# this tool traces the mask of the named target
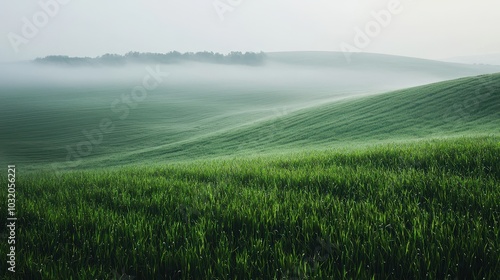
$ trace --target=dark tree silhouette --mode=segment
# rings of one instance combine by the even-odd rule
[[[259,53],[249,52],[244,53],[240,52],[232,52],[226,55],[207,51],[194,53],[192,52],[182,53],[175,51],[165,53],[148,53],[130,52],[124,55],[110,54],[105,54],[96,58],[82,57],[73,57],[58,55],[48,56],[44,58],[38,58],[33,61],[37,63],[68,65],[123,65],[129,63],[157,63],[168,64],[185,62],[190,61],[205,63],[224,64],[251,65],[262,65],[265,61],[266,55],[262,52]]]

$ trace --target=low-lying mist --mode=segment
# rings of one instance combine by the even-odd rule
[[[48,87],[52,86],[61,87],[128,86],[140,83],[149,72],[169,73],[169,76],[162,85],[188,86],[203,86],[207,92],[221,88],[235,88],[234,94],[241,91],[283,90],[296,92],[301,90],[304,95],[314,96],[318,90],[323,94],[349,91],[378,92],[413,86],[461,77],[499,71],[500,69],[420,60],[416,59],[364,54],[359,56],[351,63],[342,60],[341,54],[307,53],[273,53],[260,64],[254,65],[202,63],[198,62],[152,63],[134,63],[111,65],[67,65],[29,62],[0,64],[0,86],[5,87]]]

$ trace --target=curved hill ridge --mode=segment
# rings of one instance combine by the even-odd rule
[[[346,67],[350,69],[365,69],[398,70],[396,69],[405,70],[424,71],[441,75],[446,75],[448,70],[450,74],[456,74],[462,72],[463,74],[470,73],[473,75],[479,70],[492,70],[496,73],[500,67],[499,65],[477,65],[465,64],[457,62],[449,62],[410,57],[372,53],[357,53],[325,52],[318,51],[314,52],[272,52],[266,53],[266,61],[305,66]]]
[[[111,162],[130,163],[138,163],[144,160],[162,162],[174,160],[187,160],[244,154],[253,155],[257,152],[266,153],[297,151],[301,149],[326,149],[334,147],[341,147],[430,138],[478,135],[500,135],[500,73],[460,79],[395,91],[374,96],[335,102],[278,116],[262,122],[179,142],[136,151],[118,156],[92,161],[91,165],[107,165]]]

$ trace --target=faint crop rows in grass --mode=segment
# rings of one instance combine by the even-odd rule
[[[366,150],[343,152],[334,151],[250,159],[218,160],[144,168],[113,169],[67,173],[60,178],[47,174],[18,175],[19,226],[18,239],[18,276],[28,279],[110,279],[115,275],[132,275],[140,279],[363,279],[491,279],[500,274],[500,203],[500,145],[497,138],[475,138],[469,139],[423,142],[398,146],[382,146]],[[3,252],[6,245],[4,241],[0,246]]]
[[[0,130],[12,132],[0,134],[0,146],[10,148],[3,151],[0,163],[16,162],[26,169],[48,171],[72,169],[74,165],[89,169],[101,167],[147,164],[154,162],[190,161],[194,158],[209,159],[219,156],[247,155],[265,152],[288,151],[311,149],[352,146],[363,146],[391,141],[409,141],[434,137],[454,137],[466,135],[498,135],[500,124],[500,73],[436,83],[374,95],[361,96],[360,92],[354,94],[350,89],[342,93],[342,89],[277,89],[268,84],[263,88],[257,84],[245,90],[226,86],[213,88],[209,86],[178,84],[153,91],[145,102],[131,111],[126,121],[120,120],[119,115],[110,111],[110,105],[121,93],[128,90],[124,85],[107,88],[91,86],[78,89],[70,88],[20,88],[8,90],[0,112]],[[111,118],[116,126],[113,132],[105,133],[100,144],[92,145],[92,152],[85,152],[90,145],[77,146],[88,140],[88,134],[83,132],[95,131],[103,118]],[[334,98],[358,97],[345,99],[319,100],[327,96]],[[75,162],[78,154],[81,162]]]

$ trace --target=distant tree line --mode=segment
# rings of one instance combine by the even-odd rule
[[[130,52],[124,55],[108,54],[93,58],[87,57],[73,57],[58,55],[49,56],[35,59],[34,62],[48,64],[77,65],[123,65],[129,63],[159,63],[168,64],[191,61],[197,62],[221,64],[259,65],[263,64],[265,60],[265,53],[244,52],[232,52],[226,55],[212,52],[192,52],[182,53],[175,51],[167,53],[148,53]]]

